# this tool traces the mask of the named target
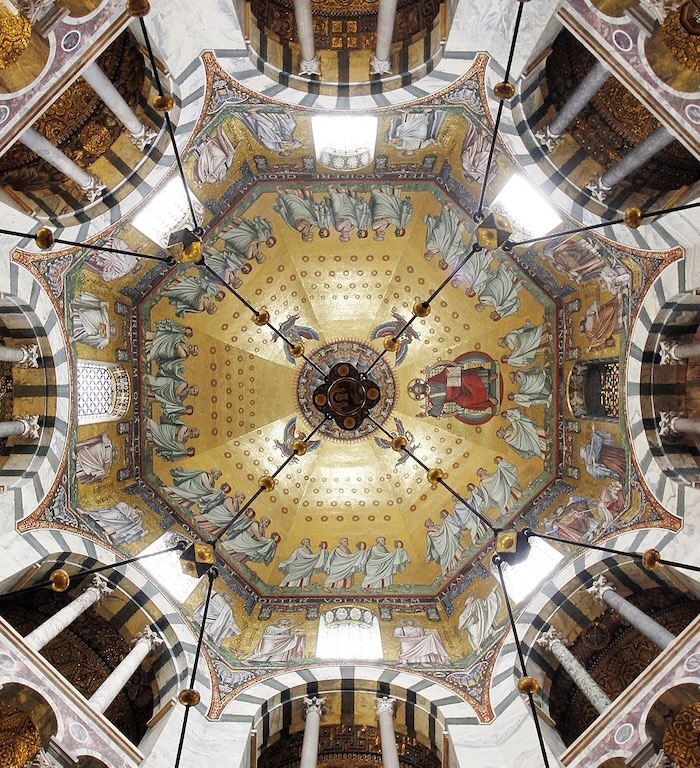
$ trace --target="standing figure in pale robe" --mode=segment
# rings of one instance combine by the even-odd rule
[[[463,610],[458,621],[458,629],[465,630],[473,650],[476,651],[480,648],[490,631],[496,627],[498,614],[502,606],[500,592],[496,588],[485,598],[481,598],[471,595],[467,597]]]
[[[87,269],[101,276],[104,281],[110,282],[140,271],[142,265],[138,257],[129,253],[115,253],[107,251],[91,251],[82,266]],[[114,236],[105,243],[105,247],[126,251],[131,250],[129,245],[118,236]]]
[[[519,409],[510,409],[500,415],[509,421],[509,426],[497,428],[496,437],[504,440],[517,454],[526,459],[534,457],[544,458],[547,452],[547,440],[545,431],[541,428],[531,419],[521,413]]]
[[[487,305],[493,308],[490,314],[490,319],[496,321],[516,313],[520,307],[520,300],[518,294],[520,283],[519,279],[504,265],[500,264],[496,272],[489,275],[479,294],[479,301],[475,307],[480,313]]]
[[[71,311],[73,330],[72,338],[75,342],[80,342],[99,350],[104,349],[117,334],[117,326],[110,322],[108,311],[108,303],[88,292],[84,292],[71,301]]]
[[[333,549],[326,563],[325,570],[327,576],[322,587],[326,589],[346,589],[352,586],[353,577],[354,573],[363,571],[367,552],[363,547],[362,541],[358,544],[354,553],[349,548],[347,538],[343,537],[339,541],[338,546]]]
[[[540,350],[544,350],[550,342],[549,334],[545,332],[545,324],[534,325],[528,319],[523,326],[510,332],[497,340],[498,345],[511,351],[509,356],[503,355],[501,361],[515,367],[526,367],[532,363]]]
[[[447,665],[451,663],[451,659],[436,630],[425,631],[414,619],[407,619],[400,622],[400,626],[393,631],[393,635],[398,639],[400,645],[399,662],[406,664],[436,664]]]
[[[284,662],[294,659],[302,659],[305,646],[305,633],[301,630],[293,632],[294,625],[290,619],[280,618],[276,623],[269,626],[263,631],[260,641],[254,650],[244,661],[249,662],[256,661],[261,662]]]
[[[393,551],[387,550],[385,537],[379,535],[374,546],[369,548],[364,568],[365,577],[361,585],[362,589],[379,589],[391,586],[395,574],[403,572],[410,561],[401,541],[395,541]]]
[[[321,542],[318,553],[314,553],[311,547],[310,539],[304,538],[296,549],[283,562],[278,565],[278,569],[285,575],[280,583],[279,587],[291,587],[308,588],[312,574],[323,572],[328,557],[327,542]]]
[[[231,597],[227,594],[222,594],[214,592],[211,597],[204,630],[216,645],[222,645],[223,641],[229,637],[240,635],[241,631],[235,620],[231,606]],[[194,620],[201,624],[204,614],[205,600],[197,608],[193,615]]]
[[[509,375],[510,380],[519,387],[517,392],[508,395],[508,399],[524,407],[529,407],[537,405],[550,405],[552,397],[552,385],[551,372],[537,365],[529,371],[511,371]]]
[[[480,479],[480,489],[487,502],[487,508],[496,506],[502,514],[507,514],[512,507],[522,495],[520,487],[517,483],[517,467],[502,457],[496,457],[494,461],[496,466],[495,472],[489,474],[485,468],[477,468],[477,475]]]
[[[224,543],[223,547],[238,561],[244,563],[250,560],[268,565],[272,562],[280,539],[277,533],[272,533],[269,539],[266,535],[266,531],[271,522],[270,517],[262,516],[259,522],[253,521],[241,532]]]
[[[443,510],[440,514],[444,520],[441,525],[437,525],[429,518],[425,521],[427,549],[426,562],[435,561],[439,566],[442,574],[446,575],[449,571],[459,560],[463,551],[460,541],[462,534],[462,530],[457,522]]]
[[[89,511],[85,511],[78,508],[78,512],[91,519],[105,532],[111,543],[115,545],[132,543],[143,539],[145,535],[141,516],[142,511],[121,501],[116,503],[113,507]]]
[[[75,449],[76,473],[79,480],[86,484],[101,482],[106,479],[114,461],[118,459],[118,450],[114,447],[107,433],[103,433],[77,443]]]
[[[464,222],[457,216],[449,206],[443,204],[439,216],[427,214],[423,218],[426,226],[426,251],[423,257],[429,261],[436,255],[440,256],[439,266],[443,269],[454,268],[460,260],[464,258],[466,252],[463,243],[463,237],[466,230]]]
[[[228,170],[235,156],[235,150],[233,145],[221,125],[219,125],[214,135],[206,136],[194,150],[195,162],[194,177],[198,185],[220,183],[225,181]]]

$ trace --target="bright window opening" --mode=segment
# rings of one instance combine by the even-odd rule
[[[514,233],[525,238],[542,236],[548,233],[558,226],[562,221],[556,210],[534,184],[519,174],[514,174],[505,185],[496,197],[491,208],[506,215],[513,226]]]
[[[532,536],[529,540],[530,546],[530,552],[524,561],[515,565],[504,563],[502,567],[503,577],[510,600],[514,603],[520,603],[534,591],[555,569],[564,556],[559,551],[543,540]]]
[[[170,233],[186,228],[191,230],[193,226],[186,194],[181,179],[177,176],[168,181],[165,185],[141,210],[134,218],[132,224],[152,241],[164,247],[168,246]],[[204,211],[203,206],[190,190],[190,196],[198,221],[202,219]]]
[[[78,419],[80,425],[117,420],[125,416],[131,401],[131,382],[127,372],[121,365],[91,361],[77,360],[77,369]]]
[[[189,576],[182,571],[180,562],[181,550],[175,550],[164,554],[141,561],[139,565],[149,573],[160,588],[180,603],[184,603],[199,583],[199,579]],[[143,550],[140,555],[158,552],[173,546],[184,537],[171,532],[163,535]]]
[[[323,166],[336,170],[354,170],[368,166],[374,158],[378,121],[377,116],[363,115],[317,115],[312,117],[312,130],[316,160]]]
[[[334,608],[323,613],[320,618],[316,656],[323,659],[343,661],[356,660],[379,660],[383,658],[383,652],[379,624],[376,616],[370,611],[355,606]]]

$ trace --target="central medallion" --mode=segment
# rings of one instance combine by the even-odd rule
[[[396,393],[394,378],[390,367],[383,357],[374,364],[380,352],[368,344],[352,341],[338,341],[324,346],[309,355],[311,363],[305,362],[297,382],[297,398],[300,410],[310,425],[316,425],[323,416],[328,417],[320,428],[319,432],[333,438],[344,440],[354,440],[367,436],[377,429],[373,421],[367,418],[371,411],[372,419],[382,425],[393,409]]]
[[[353,364],[342,362],[333,366],[323,383],[314,390],[313,403],[321,413],[334,419],[337,425],[343,430],[354,430],[359,427],[380,399],[381,395],[379,385],[364,373],[357,370]]]

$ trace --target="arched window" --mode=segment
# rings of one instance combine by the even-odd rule
[[[574,365],[569,381],[569,404],[576,417],[608,421],[612,423],[619,421],[619,397],[620,389],[619,360],[612,359],[608,360],[579,362]]]
[[[131,381],[128,373],[121,365],[101,362],[77,360],[78,421],[79,425],[109,421],[113,421],[123,418],[127,412],[131,401]]]
[[[383,653],[380,630],[377,618],[371,611],[354,606],[343,606],[325,611],[320,617],[316,656],[323,659],[346,660],[378,660],[383,658]]]

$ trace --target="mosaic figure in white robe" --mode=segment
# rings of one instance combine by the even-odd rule
[[[379,589],[391,586],[395,574],[403,572],[410,561],[401,541],[395,541],[393,551],[387,550],[385,537],[379,536],[373,546],[368,549],[364,569],[365,577],[361,585],[362,589]]]
[[[293,150],[301,147],[302,143],[294,138],[296,123],[290,115],[279,112],[264,112],[257,109],[251,109],[237,113],[237,117],[241,120],[251,133],[263,146],[281,156],[290,156]]]
[[[491,267],[494,257],[492,251],[483,250],[472,254],[467,262],[452,279],[451,283],[455,288],[463,289],[468,297],[479,297],[484,287],[488,282],[493,273]]]
[[[199,185],[221,183],[225,181],[229,169],[235,157],[235,148],[221,125],[219,125],[214,135],[204,137],[200,143],[196,146],[193,153],[195,158],[194,173],[195,182]]]
[[[99,350],[104,349],[117,335],[117,325],[110,322],[108,310],[109,304],[89,292],[84,292],[71,301],[71,312],[73,331],[72,336],[73,340],[87,345]]]
[[[135,274],[142,268],[142,264],[138,257],[130,253],[116,253],[108,251],[91,251],[83,265],[83,267],[101,276],[104,281],[109,282],[116,280],[131,274]],[[105,243],[106,247],[124,251],[131,251],[130,246],[121,238],[114,236]]]
[[[116,503],[113,507],[88,511],[84,511],[78,508],[78,512],[91,519],[104,531],[112,544],[116,545],[133,543],[144,538],[145,533],[141,516],[142,511],[121,501]]]
[[[550,406],[552,397],[552,384],[551,371],[542,369],[539,365],[527,371],[510,371],[509,376],[512,383],[518,386],[518,392],[508,394],[508,399],[524,407],[530,407],[538,405]]]
[[[426,555],[426,562],[435,561],[440,568],[442,575],[446,575],[461,557],[463,550],[460,542],[462,534],[462,530],[457,521],[443,510],[441,514],[443,523],[436,525],[430,517],[425,521],[427,550]]]
[[[393,631],[393,635],[399,642],[400,647],[399,654],[399,661],[404,664],[447,665],[451,663],[451,659],[440,638],[437,630],[426,630],[413,619],[407,619],[400,622],[400,626]]]
[[[284,576],[279,586],[284,588],[289,587],[305,588],[309,586],[311,578],[314,574],[323,572],[329,555],[326,542],[321,542],[318,552],[312,552],[310,539],[304,537],[299,545],[278,567]]]
[[[461,155],[461,164],[466,180],[474,183],[482,183],[485,177],[491,141],[490,135],[483,132],[468,119]]]
[[[227,594],[221,594],[215,591],[211,597],[205,623],[204,632],[219,647],[227,638],[240,635],[241,631],[236,622],[231,606],[231,597]],[[204,616],[205,600],[194,610],[193,619],[201,624]]]
[[[520,307],[520,300],[518,294],[520,287],[520,281],[505,265],[499,264],[497,271],[489,275],[479,294],[479,301],[476,305],[477,311],[482,311],[486,307],[493,307],[489,317],[495,321],[517,313]]]
[[[189,395],[198,396],[199,390],[196,385],[189,385],[182,375],[183,366],[170,366],[162,375],[154,376],[149,374],[145,376],[148,387],[148,395],[149,399],[157,401],[164,415],[171,420],[175,420],[185,414],[192,414],[193,407],[185,405],[184,401]]]
[[[541,428],[531,419],[521,413],[519,409],[509,409],[500,415],[509,421],[509,426],[497,428],[496,437],[503,440],[519,455],[525,459],[536,457],[545,458],[547,451],[547,441],[545,431]]]
[[[534,325],[528,319],[523,326],[510,332],[497,340],[498,345],[511,351],[511,355],[505,355],[501,358],[502,362],[507,363],[514,367],[526,367],[534,361],[539,351],[546,349],[550,341],[549,335],[545,330],[545,323]]]
[[[507,515],[522,494],[522,490],[517,483],[518,468],[502,457],[496,457],[495,462],[495,469],[494,473],[488,473],[486,469],[482,468],[477,469],[477,475],[480,479],[480,488],[487,504],[487,508],[497,508],[501,514]]]
[[[152,361],[160,366],[198,354],[198,347],[187,342],[192,335],[192,329],[170,320],[160,320],[155,323],[155,331],[146,331],[144,344],[147,361]],[[173,371],[172,365],[167,375]]]
[[[254,650],[244,661],[249,662],[285,662],[295,659],[301,659],[304,653],[306,636],[303,630],[295,630],[292,621],[281,617],[276,623],[269,626],[264,630],[258,644]]]
[[[171,461],[194,455],[195,451],[194,447],[186,447],[185,443],[191,438],[199,437],[199,429],[182,424],[157,423],[147,416],[145,423],[146,441],[154,445],[156,454],[166,460]]]
[[[323,585],[324,589],[346,589],[352,587],[353,577],[356,572],[363,572],[367,553],[363,542],[359,542],[356,546],[356,551],[352,552],[348,545],[348,538],[341,538],[338,545],[330,553],[324,569],[327,575]]]
[[[249,506],[242,514],[238,514],[245,498],[244,492],[238,491],[231,497],[225,496],[220,503],[208,507],[193,517],[194,522],[210,535],[216,536],[225,528],[231,524],[226,530],[226,534],[229,539],[233,539],[248,528],[252,523],[255,517],[255,511]]]
[[[330,193],[329,206],[334,228],[339,234],[339,242],[349,242],[352,230],[357,230],[357,236],[361,239],[366,238],[371,227],[371,214],[368,202],[361,198],[353,192],[340,189]]]
[[[440,256],[439,265],[441,269],[454,269],[466,254],[463,242],[463,237],[466,230],[463,220],[457,216],[449,206],[443,204],[439,216],[427,214],[423,218],[426,226],[426,251],[423,257],[429,261],[436,255]]]
[[[76,474],[80,482],[87,484],[101,482],[105,480],[113,464],[118,458],[118,450],[113,445],[107,433],[103,433],[77,443],[74,454],[76,465]]]
[[[392,118],[386,137],[386,143],[395,146],[403,155],[412,156],[418,151],[436,142],[447,113],[443,110],[436,109],[419,112],[410,112],[404,113],[399,117]]]
[[[458,629],[465,630],[472,649],[476,651],[480,648],[491,631],[497,627],[498,617],[502,604],[502,600],[499,589],[495,588],[488,596],[484,598],[468,595],[458,621]]]
[[[209,314],[215,314],[219,307],[214,301],[223,301],[225,294],[222,289],[217,290],[214,285],[200,276],[181,276],[171,282],[163,293],[174,308],[176,316],[181,317],[190,313],[197,313],[205,311]]]
[[[407,225],[413,210],[410,197],[400,198],[400,190],[392,188],[380,188],[376,190],[372,190],[370,200],[370,208],[372,216],[372,226],[375,241],[383,241],[387,230],[391,226],[395,226],[395,237],[401,237],[405,235]]]
[[[278,196],[273,209],[280,215],[291,229],[300,233],[302,241],[310,243],[313,239],[313,233],[314,227],[318,229],[320,238],[326,238],[330,235],[331,213],[327,200],[316,202],[308,191],[294,190],[283,190],[278,192]]]
[[[266,532],[271,522],[270,517],[262,516],[259,522],[254,520],[241,532],[226,541],[223,546],[237,561],[244,563],[250,561],[267,565],[271,563],[275,555],[280,538],[279,534],[273,532],[268,539]]]

